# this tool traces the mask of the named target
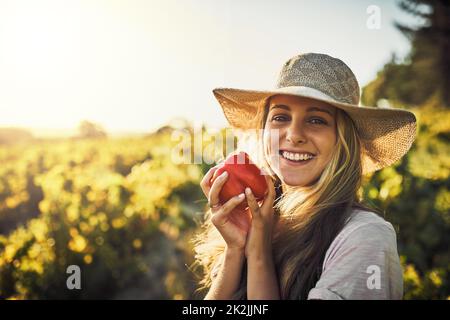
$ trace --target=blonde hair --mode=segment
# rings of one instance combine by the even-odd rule
[[[337,140],[334,152],[331,159],[317,180],[311,186],[290,187],[277,199],[274,208],[279,216],[278,227],[273,237],[273,257],[279,281],[281,299],[307,299],[308,292],[315,284],[320,277],[325,253],[332,241],[343,227],[347,219],[355,208],[381,213],[377,210],[363,204],[358,195],[362,180],[362,167],[360,141],[355,127],[351,118],[343,111],[336,107]],[[201,230],[194,239],[195,263],[203,267],[203,276],[199,283],[199,290],[210,287],[213,275],[213,271],[217,270],[221,263],[220,258],[225,250],[225,243],[220,234],[212,224],[210,220],[211,214],[208,210]],[[267,161],[270,147],[264,144],[262,135],[256,135],[257,142],[248,144],[258,147],[252,159],[262,159],[256,163],[267,171],[279,186],[281,182],[276,176]],[[242,272],[240,287],[233,298],[239,299],[246,299],[246,263]],[[259,117],[258,128],[264,128],[268,112],[269,98]]]

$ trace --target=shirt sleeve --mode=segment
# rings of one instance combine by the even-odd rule
[[[397,251],[396,234],[391,224],[387,222],[385,224],[377,223],[371,223],[360,226],[344,236],[335,239],[327,252],[324,262],[321,276],[315,286],[308,294],[308,299],[333,300],[380,300],[389,299],[398,300],[403,298],[403,275]]]

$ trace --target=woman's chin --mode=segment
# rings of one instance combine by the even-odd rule
[[[284,178],[282,176],[281,180],[285,185],[294,187],[294,186],[298,187],[302,187],[308,185],[308,181],[301,177],[296,178],[291,176],[288,176]]]
[[[303,187],[310,186],[316,182],[318,178],[314,178],[314,176],[309,174],[307,176],[304,174],[298,174],[298,172],[294,173],[290,172],[285,172],[281,171],[279,175],[278,173],[277,175],[283,184],[294,187],[294,186],[299,187]]]

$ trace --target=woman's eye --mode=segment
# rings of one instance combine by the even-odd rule
[[[321,119],[315,118],[310,120],[313,124],[324,124],[326,125],[327,123]]]
[[[280,122],[289,121],[289,117],[288,117],[284,115],[276,115],[271,118],[273,120],[271,121]],[[327,122],[319,118],[314,118],[309,120],[310,123],[315,124],[326,125],[327,123]]]
[[[287,117],[282,115],[277,115],[272,117],[272,121],[282,121],[286,120]]]

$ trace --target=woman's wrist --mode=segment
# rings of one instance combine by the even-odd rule
[[[272,243],[270,239],[266,239],[262,238],[254,244],[247,247],[245,252],[247,258],[259,258],[257,259],[266,258],[272,258]]]
[[[245,252],[245,248],[238,247],[234,247],[226,246],[225,251],[226,255],[230,256],[239,256],[244,255]]]
[[[255,262],[262,262],[264,263],[272,261],[273,258],[271,249],[265,248],[261,248],[259,249],[254,249],[247,252],[246,257],[247,259],[250,263]]]

